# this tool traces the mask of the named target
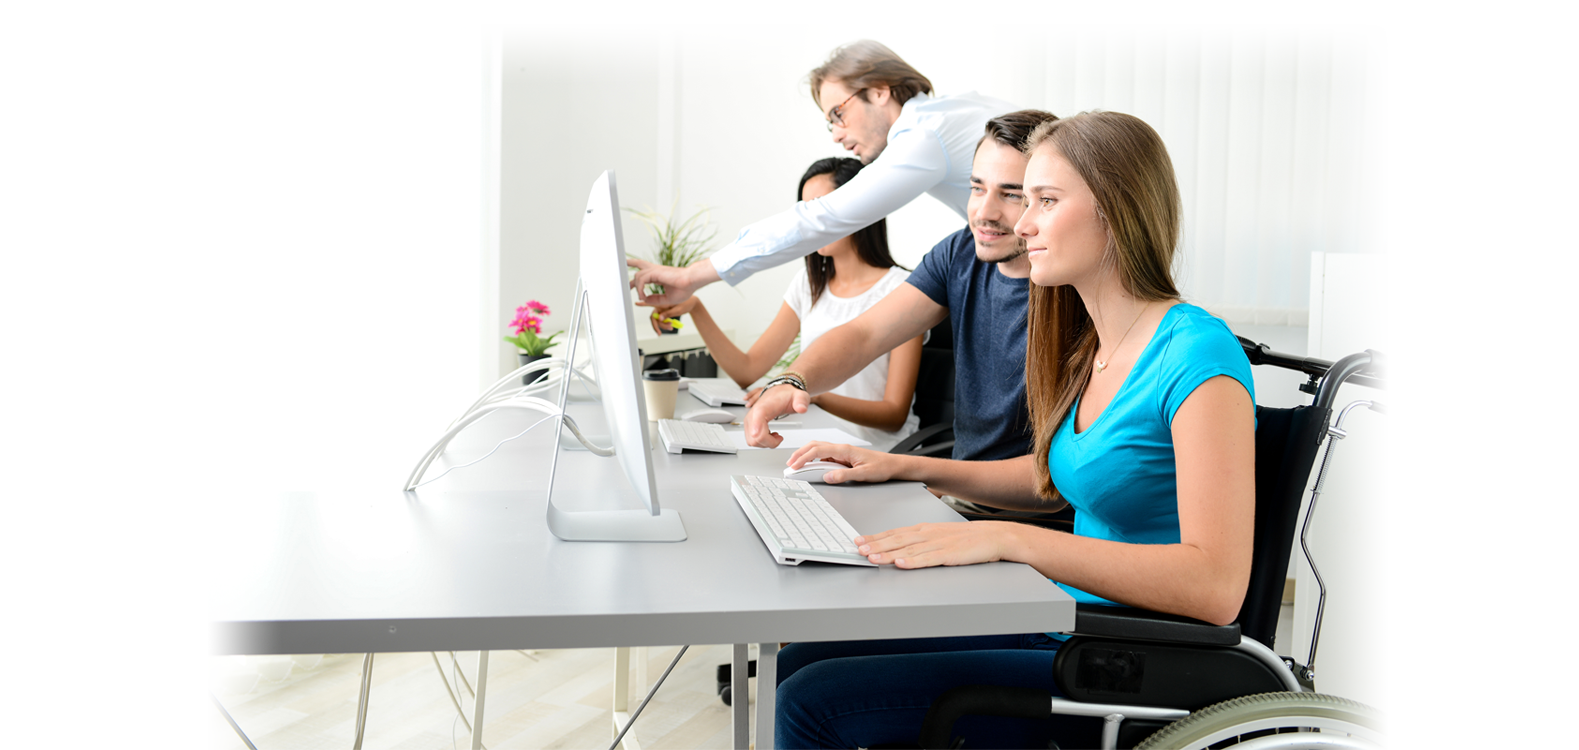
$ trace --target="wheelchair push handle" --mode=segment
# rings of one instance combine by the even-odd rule
[[[1267,365],[1304,373],[1309,376],[1309,381],[1300,386],[1300,390],[1315,396],[1315,405],[1330,409],[1339,387],[1345,382],[1380,389],[1385,389],[1386,356],[1380,352],[1371,350],[1349,355],[1335,362],[1273,351],[1270,347],[1242,336],[1236,336],[1251,365]]]
[[[1367,376],[1375,377],[1398,384],[1416,391],[1421,390],[1420,384],[1421,378],[1420,365],[1371,349],[1366,349],[1366,354],[1371,355],[1371,366],[1367,366],[1366,371]]]
[[[1317,390],[1314,405],[1320,408],[1330,410],[1340,387],[1347,382],[1377,388],[1385,388],[1384,371],[1385,356],[1374,350],[1366,351],[1346,356],[1339,360],[1330,367]]]

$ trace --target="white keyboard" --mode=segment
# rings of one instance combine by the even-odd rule
[[[745,391],[726,381],[712,380],[695,380],[690,383],[689,390],[692,396],[712,407],[718,407],[728,405],[735,405],[742,406],[746,405]]]
[[[809,482],[779,478],[735,475],[730,478],[732,493],[777,562],[783,565],[797,565],[807,560],[877,567],[856,551],[853,539],[858,535],[854,528],[833,508]]]
[[[691,422],[680,420],[665,419],[658,420],[659,436],[667,452],[677,454],[687,449],[732,454],[737,453],[737,449],[720,424]]]

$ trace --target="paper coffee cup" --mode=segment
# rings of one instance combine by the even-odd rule
[[[644,370],[642,374],[646,403],[648,420],[673,419],[680,377],[678,371],[672,369]]]

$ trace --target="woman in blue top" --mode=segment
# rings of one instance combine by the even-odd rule
[[[827,473],[825,482],[911,480],[978,503],[1014,508],[1013,499],[1038,494],[1049,508],[1067,502],[1077,510],[1074,535],[1011,522],[923,524],[856,538],[856,544],[875,563],[914,568],[1008,560],[1030,564],[1082,601],[1108,602],[1179,614],[1222,625],[1236,619],[1251,567],[1254,501],[1254,405],[1249,363],[1227,325],[1197,307],[1180,302],[1171,274],[1182,209],[1171,163],[1160,137],[1140,119],[1119,113],[1091,112],[1041,125],[1027,142],[1026,210],[1014,229],[1026,241],[1032,281],[1028,318],[1026,382],[1034,440],[1033,455],[999,462],[959,462],[875,453],[845,446],[812,443],[793,454],[790,465],[827,457],[852,467]],[[776,730],[779,747],[854,747],[913,740],[931,699],[957,685],[990,683],[1052,688],[1051,664],[1060,640],[1045,634],[868,642],[791,644],[780,655]],[[959,729],[982,747],[1047,747],[1049,722],[987,720]],[[1072,718],[1051,731],[1059,743],[1096,745],[1097,725]]]

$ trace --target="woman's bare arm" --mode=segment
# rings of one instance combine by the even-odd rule
[[[823,393],[812,397],[811,402],[832,414],[856,424],[893,432],[902,428],[909,416],[914,396],[920,360],[922,337],[915,337],[890,352],[884,398],[879,401],[857,399],[832,393]]]
[[[689,311],[693,322],[719,367],[743,389],[765,374],[783,355],[799,331],[799,318],[787,303],[782,303],[779,312],[766,330],[752,345],[749,352],[742,352],[724,333],[712,318],[704,305],[699,301]]]

